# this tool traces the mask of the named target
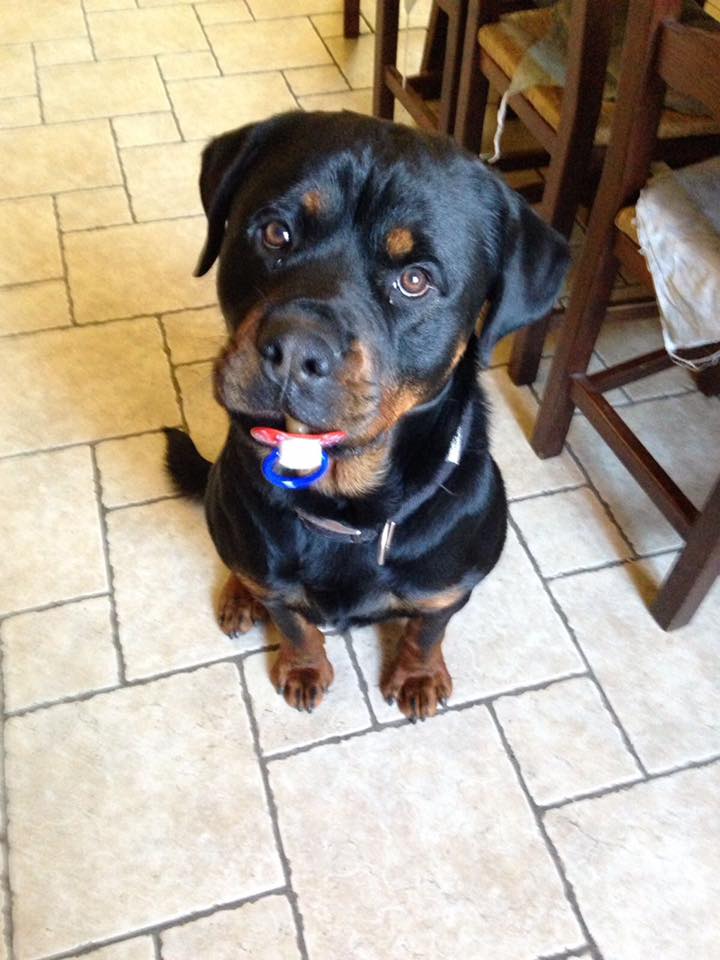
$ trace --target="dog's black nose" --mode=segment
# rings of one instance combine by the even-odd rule
[[[263,359],[263,366],[269,378],[281,384],[290,379],[312,385],[312,381],[318,381],[331,375],[340,362],[339,352],[321,332],[309,326],[283,318],[275,318],[265,324],[260,333],[257,343],[258,349]]]

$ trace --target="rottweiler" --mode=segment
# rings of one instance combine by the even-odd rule
[[[440,648],[446,626],[498,561],[506,534],[506,499],[501,475],[489,449],[486,405],[477,376],[499,338],[546,315],[557,296],[568,262],[567,244],[485,165],[446,138],[348,112],[291,112],[220,135],[203,150],[199,189],[209,225],[195,275],[204,275],[218,258],[217,289],[229,339],[214,365],[214,393],[231,418],[226,443],[214,466],[204,459],[184,432],[168,429],[167,465],[181,493],[203,498],[211,536],[230,574],[221,596],[218,622],[230,636],[269,615],[282,638],[270,680],[291,706],[312,712],[334,679],[321,628],[340,630],[394,618],[406,621],[399,647],[381,680],[382,695],[412,721],[433,716],[450,695],[453,685]],[[300,461],[282,459],[268,445],[299,439]]]

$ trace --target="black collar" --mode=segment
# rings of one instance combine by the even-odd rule
[[[381,526],[369,528],[356,528],[336,520],[315,515],[295,506],[294,510],[297,516],[306,527],[331,539],[354,543],[370,542],[378,538],[377,563],[383,566],[391,546],[396,527],[412,515],[433,496],[449,477],[460,461],[469,435],[473,404],[468,399],[457,429],[451,441],[445,458],[432,479],[402,504],[400,508]]]

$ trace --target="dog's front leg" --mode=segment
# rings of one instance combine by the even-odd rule
[[[301,615],[281,605],[265,601],[265,605],[281,636],[279,654],[271,669],[271,680],[278,693],[283,694],[287,703],[296,709],[311,712],[322,700],[334,677],[334,670],[325,652],[324,637],[320,630]]]
[[[413,722],[435,715],[439,704],[443,705],[452,692],[452,681],[442,654],[442,642],[447,624],[457,607],[412,617],[407,624],[394,659],[384,673],[381,683],[381,693],[390,704],[396,701],[401,712]]]

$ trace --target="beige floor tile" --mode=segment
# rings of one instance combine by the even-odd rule
[[[588,679],[578,678],[553,685],[546,689],[500,699],[496,704],[496,711],[534,799],[538,804],[547,804],[594,790],[638,778],[640,773],[602,701],[595,685]]]
[[[225,322],[218,306],[213,306],[205,309],[185,311],[162,316],[161,320],[165,329],[173,364],[179,364],[212,359],[218,354],[227,337]]]
[[[716,681],[720,671],[720,649],[717,643],[717,626],[720,613],[720,584],[713,589],[688,627],[665,634],[655,623],[644,603],[652,598],[670,562],[667,557],[660,561],[632,564],[556,581],[551,586],[600,682],[645,766],[655,771],[720,753],[720,689]]]
[[[296,108],[296,103],[280,73],[269,73],[253,76],[236,76],[172,82],[167,85],[181,130],[188,140],[216,136],[230,129],[263,119],[271,114]]]
[[[89,61],[93,60],[93,52],[88,38],[84,37],[79,38],[41,41],[35,43],[35,58],[38,66],[46,66],[67,63],[73,63]]]
[[[139,436],[107,441],[98,444],[96,451],[101,477],[103,503],[110,508],[160,497],[174,495],[176,491],[165,469],[165,457],[166,443],[164,433],[158,432]]]
[[[182,396],[183,407],[192,437],[201,453],[209,460],[214,461],[222,449],[227,435],[228,419],[226,412],[214,399],[212,385],[212,363],[198,363],[179,367],[176,372]]]
[[[3,668],[6,710],[14,710],[118,684],[118,668],[113,644],[109,601],[105,596],[9,618],[3,625]]]
[[[663,345],[660,321],[656,319],[639,320],[631,322],[609,319],[604,323],[597,344],[597,351],[609,366],[621,363],[632,358],[660,349]],[[638,400],[682,392],[692,389],[694,385],[689,372],[681,367],[675,366],[670,369],[627,385],[624,389],[633,400]]]
[[[307,19],[299,18],[291,21],[219,24],[207,27],[207,34],[222,70],[226,73],[251,72],[309,66],[333,62],[326,48]]]
[[[344,22],[342,12],[315,15],[310,18],[320,36],[324,38],[342,36],[344,32]],[[365,34],[371,31],[366,21],[361,16],[360,21],[360,33]]]
[[[341,12],[343,0],[286,0],[281,6],[274,0],[247,0],[253,15],[258,20],[274,18],[295,17],[302,15],[332,12]]]
[[[372,90],[353,90],[344,92],[320,94],[298,98],[298,103],[303,110],[310,111],[320,110],[335,111],[350,110],[357,113],[368,115],[372,115]]]
[[[3,96],[12,97],[19,97],[32,95],[36,94],[36,86],[32,50],[30,45],[16,45],[0,46],[0,88],[3,92]]]
[[[197,10],[198,17],[203,24],[208,25],[219,23],[247,21],[253,19],[244,0],[213,0],[213,2],[205,2],[198,5]]]
[[[350,84],[351,88],[361,88],[372,87],[373,82],[375,36],[367,35],[354,39],[348,39],[342,36],[326,38],[326,42],[335,60]],[[398,42],[398,68],[403,72],[407,69],[409,75],[418,73],[424,44],[425,30],[400,31]]]
[[[514,533],[510,529],[504,552],[498,565],[474,591],[468,604],[452,618],[447,628],[443,650],[453,682],[452,704],[474,700],[584,670],[584,666]],[[383,655],[374,627],[353,631],[353,646],[366,679],[374,712],[380,721],[397,720],[401,714],[385,703],[378,689]],[[390,629],[385,625],[384,655],[390,658],[400,627],[394,626]]]
[[[0,333],[6,334],[67,325],[71,322],[65,284],[61,279],[48,281],[0,289]]]
[[[169,112],[113,118],[112,124],[116,134],[119,148],[137,146],[177,141],[181,138],[173,115]]]
[[[51,122],[140,113],[166,110],[169,106],[157,65],[153,58],[145,57],[134,59],[121,59],[99,63],[71,64],[40,68],[38,72],[46,119]]]
[[[583,483],[585,478],[566,451],[558,457],[543,462],[536,456],[528,441],[537,413],[538,405],[529,388],[519,388],[512,384],[505,369],[485,372],[480,380],[490,402],[490,431],[492,452],[502,472],[508,496],[512,498],[527,496]]]
[[[720,833],[708,826],[716,819],[718,792],[720,788],[720,767],[715,767],[684,772],[596,800],[586,801],[547,815],[546,822],[551,838],[556,843],[584,917],[604,957],[630,959],[661,956],[663,960],[710,959],[717,951],[717,922],[715,906],[720,895]]]
[[[122,180],[109,124],[104,119],[85,122],[47,125],[0,132],[0,154],[4,159],[0,175],[0,199],[8,197],[21,197],[29,194],[50,193],[76,189],[120,184]]]
[[[126,193],[122,186],[81,190],[60,194],[57,198],[58,212],[61,229],[65,231],[76,230],[127,223],[132,221]]]
[[[247,684],[253,703],[253,711],[258,723],[261,748],[266,756],[330,737],[366,729],[370,726],[371,720],[360,690],[357,677],[347,652],[344,639],[340,636],[333,636],[326,639],[326,651],[335,671],[334,681],[321,705],[311,714],[291,709],[282,697],[277,694],[270,680],[269,669],[276,654],[258,653],[245,660],[244,667]]]
[[[695,393],[666,399],[653,400],[620,408],[622,418],[696,505],[701,505],[720,472],[720,448],[716,440],[720,433],[720,408],[716,400]],[[643,553],[679,545],[678,537],[622,465],[592,433],[587,423],[575,421],[569,436],[571,444],[621,526],[637,550]]]
[[[16,950],[21,957],[56,953],[274,887],[283,882],[235,666],[221,665],[53,708],[10,721],[6,729]],[[43,769],[43,790],[37,788],[37,769]]]
[[[240,638],[230,639],[222,633],[215,619],[214,603],[227,575],[210,540],[201,505],[177,499],[110,512],[108,518],[110,553],[115,583],[120,639],[125,654],[128,676],[133,679],[234,655],[244,650],[259,648],[266,643],[264,632],[259,626]]]
[[[243,956],[251,960],[299,960],[300,956],[297,945],[294,920],[287,898],[280,896],[271,896],[233,910],[221,911],[213,915],[163,932],[162,937],[163,950],[173,960],[197,960],[202,956],[216,960],[238,960]]]
[[[630,550],[595,494],[587,487],[522,501],[511,505],[511,514],[519,526],[526,541],[544,576],[551,577],[577,570],[600,566],[605,563],[630,557]]]
[[[152,318],[110,324],[37,333],[0,341],[0,366],[5,372],[0,382],[0,453],[7,454],[64,444],[83,442],[152,429],[178,421],[178,410],[157,321]]]
[[[193,278],[192,273],[204,241],[205,218],[196,217],[159,222],[112,227],[102,230],[69,234],[65,240],[70,285],[75,305],[75,316],[79,323],[207,305],[215,300],[214,279],[211,275],[201,279]]]
[[[335,65],[303,68],[283,71],[293,93],[297,96],[309,95],[347,90],[347,83]]]
[[[201,142],[154,145],[126,148],[122,150],[121,159],[126,174],[128,188],[136,218],[141,221],[194,215],[203,213],[198,186],[201,153],[205,143]]]
[[[86,30],[80,0],[23,0],[22,15],[18,15],[18,9],[14,4],[10,3],[0,5],[0,36],[6,44],[86,36]]]
[[[9,98],[0,99],[0,128],[9,128],[29,126],[39,124],[41,120],[38,97],[33,96]]]
[[[0,236],[13,239],[11,243],[4,243],[0,256],[0,284],[17,284],[62,276],[63,270],[52,198],[46,197],[35,197],[22,200],[9,200],[0,202]]]
[[[150,937],[141,937],[121,942],[112,946],[82,954],[82,960],[155,960],[154,944]],[[81,960],[80,955],[76,955],[69,960]]]
[[[672,527],[584,417],[576,417],[573,421],[568,437],[568,442],[588,473],[603,498],[609,505],[614,517],[637,551],[645,553],[681,546],[682,540]]]
[[[280,827],[304,921],[307,948],[314,960],[330,960],[342,956],[369,958],[405,955],[447,960],[461,956],[514,960],[554,953],[582,941],[559,880],[486,710],[478,708],[324,747],[271,764],[270,778],[279,813]]]
[[[0,461],[0,542],[13,547],[3,551],[3,574],[0,580],[0,612],[7,613],[105,590],[107,586],[90,452],[86,447],[80,447],[51,453]]]
[[[86,11],[90,12],[99,11],[124,9],[135,8],[136,5],[135,0],[83,0],[83,4]]]
[[[201,77],[218,76],[219,72],[216,61],[211,52],[197,52],[166,54],[158,57],[158,61],[164,80],[191,79]]]
[[[116,58],[175,53],[207,49],[207,42],[193,10],[185,6],[179,5],[161,9],[126,10],[92,13],[88,14],[88,22],[96,54],[99,60]]]

